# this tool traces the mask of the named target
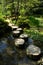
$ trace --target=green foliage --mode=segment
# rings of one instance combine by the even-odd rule
[[[5,18],[0,18],[0,24],[5,22],[4,19]]]
[[[37,27],[39,30],[39,20],[37,19],[34,18],[36,17],[30,16],[25,17],[27,16],[19,16],[19,18],[17,22],[17,25],[21,27],[21,26],[25,28],[27,27],[28,28],[33,27]]]
[[[18,19],[17,24],[19,27],[26,28],[30,28],[29,23],[29,19],[25,19],[21,18],[23,19]]]
[[[42,36],[38,30],[33,30],[29,29],[31,30],[25,29],[24,28],[24,33],[27,33],[29,37],[30,36],[37,44],[38,46],[39,44],[38,43],[41,42],[39,43],[43,43],[43,34]],[[37,41],[38,41],[38,42],[37,42]]]
[[[42,51],[43,49],[43,35],[38,34],[40,35],[36,36],[38,35],[33,36],[34,44],[41,48]]]
[[[4,16],[1,12],[0,14],[0,18],[3,18]]]
[[[31,39],[34,35],[37,35],[39,34],[38,30],[34,30],[30,29],[31,30],[25,29],[24,28],[24,32],[30,35]],[[37,37],[38,36],[36,36],[36,37]]]
[[[21,16],[25,15],[26,11],[23,7],[21,10],[20,8],[20,15],[23,15]]]
[[[5,16],[11,16],[11,12],[9,11],[8,10],[6,14],[5,12]]]
[[[16,20],[13,20],[12,23],[16,25]]]
[[[30,24],[34,26],[39,27],[39,20],[36,20],[35,17],[31,16],[29,17],[30,23]]]
[[[0,18],[0,38],[5,37],[3,36],[7,36],[7,34],[11,32],[11,27],[9,27],[7,22],[2,18]]]

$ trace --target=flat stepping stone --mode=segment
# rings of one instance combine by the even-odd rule
[[[14,31],[13,32],[13,36],[16,37],[14,38],[19,37],[20,33],[20,31],[16,31],[18,30]]]
[[[12,26],[12,30],[16,30],[18,27],[19,26]]]
[[[7,24],[12,27],[12,26],[16,26],[15,25],[11,23]]]
[[[20,39],[15,39],[15,46],[22,49],[24,46],[25,41],[24,40],[19,38]]]
[[[28,41],[28,35],[26,34],[21,34],[20,37],[21,38],[25,40],[26,41]]]
[[[9,19],[4,20],[9,23],[10,22],[12,21]]]
[[[41,53],[41,52],[40,48],[34,45],[29,45],[26,50],[27,55],[32,59],[38,59],[40,57]]]
[[[10,23],[7,25],[12,26],[12,24]]]
[[[21,28],[17,28],[17,31],[20,31],[22,34],[23,30],[22,28]]]

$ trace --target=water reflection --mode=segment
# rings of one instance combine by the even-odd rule
[[[5,41],[1,40],[0,43],[0,53],[4,52],[7,47],[7,43]]]

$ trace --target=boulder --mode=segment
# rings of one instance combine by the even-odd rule
[[[38,60],[41,56],[41,49],[38,47],[34,45],[29,45],[26,50],[26,54],[32,59],[34,60]]]

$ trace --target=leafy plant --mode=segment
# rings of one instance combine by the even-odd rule
[[[32,16],[29,17],[30,23],[30,24],[34,26],[39,27],[39,20],[37,20]]]
[[[8,36],[6,35],[12,31],[10,30],[12,30],[10,26],[8,26],[8,23],[2,18],[0,18],[0,38],[4,37],[2,36]]]
[[[29,19],[20,19],[17,21],[17,25],[22,28],[28,28],[29,29],[30,28],[29,23]]]

